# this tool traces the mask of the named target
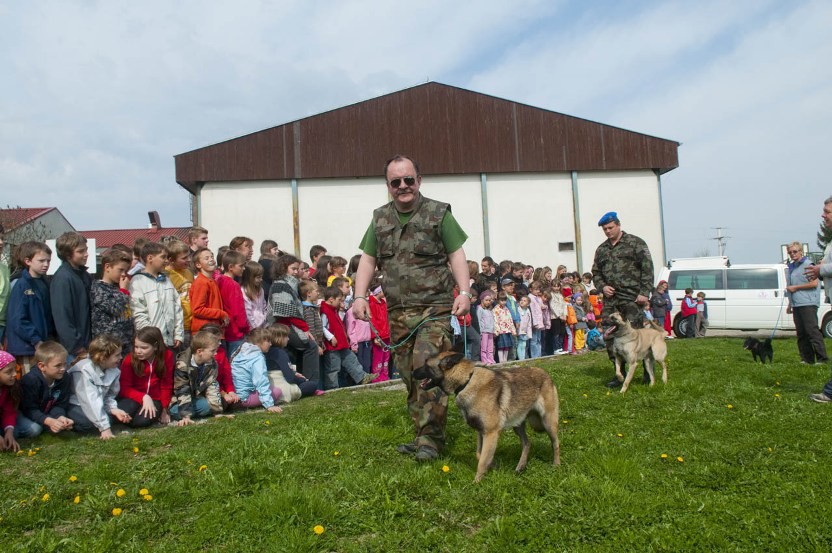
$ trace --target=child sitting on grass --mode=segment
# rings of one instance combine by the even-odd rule
[[[260,328],[251,332],[233,356],[231,360],[232,375],[236,392],[243,407],[250,408],[261,406],[270,413],[281,413],[282,409],[276,405],[282,395],[282,391],[271,383],[268,376],[265,354],[272,347],[271,331],[267,328]]]
[[[15,428],[15,437],[20,438],[34,438],[41,434],[45,426],[53,435],[72,428],[74,422],[65,415],[69,405],[70,387],[69,379],[65,378],[68,351],[58,342],[47,341],[39,344],[35,351],[36,366],[21,379],[22,398]]]
[[[3,432],[0,436],[0,451],[18,452],[20,448],[15,438],[15,428],[17,413],[17,409],[20,399],[20,387],[16,377],[16,362],[14,357],[7,352],[0,350],[0,422],[3,428]]]
[[[594,321],[588,321],[587,323],[589,330],[586,339],[586,344],[589,351],[600,351],[606,348],[604,339],[602,334]]]
[[[192,424],[192,419],[206,417],[221,413],[223,408],[217,376],[218,372],[215,356],[219,347],[220,341],[214,334],[203,330],[192,335],[190,348],[183,351],[177,358],[174,373],[174,397],[170,409],[171,417],[181,426]]]
[[[217,363],[217,380],[219,385],[223,406],[226,411],[231,409],[241,401],[236,393],[233,381],[230,362],[227,356],[227,353],[222,345],[223,331],[219,326],[210,324],[202,327],[202,331],[208,332],[215,336],[219,344],[217,351],[214,358]]]
[[[269,327],[270,332],[271,346],[267,353],[266,358],[269,379],[271,384],[279,388],[282,392],[280,400],[286,403],[305,397],[316,395],[323,395],[323,391],[318,389],[318,382],[306,379],[303,375],[294,370],[291,365],[289,355],[285,348],[288,344],[290,329],[285,325],[277,323]]]
[[[90,344],[87,358],[79,361],[69,369],[68,375],[71,379],[71,388],[70,405],[67,416],[73,421],[73,430],[82,433],[98,431],[102,440],[115,438],[110,426],[113,419],[125,424],[131,421],[130,415],[118,406],[116,399],[120,388],[120,379],[119,362],[121,358],[122,345],[117,338],[106,334],[94,337]]]
[[[166,347],[162,334],[157,327],[147,326],[137,331],[133,351],[123,360],[121,368],[119,399],[119,408],[128,413],[131,417],[130,426],[137,427],[145,427],[157,422],[165,425],[171,422],[169,409],[172,398],[173,386],[174,357],[172,351]]]

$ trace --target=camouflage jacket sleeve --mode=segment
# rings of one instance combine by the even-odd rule
[[[180,359],[175,363],[174,378],[174,401],[178,406],[180,417],[192,417],[192,397],[193,391],[190,376],[190,369],[189,364],[184,360]]]
[[[637,259],[640,265],[640,274],[641,276],[639,290],[639,295],[646,297],[648,297],[653,289],[654,271],[654,266],[651,254],[647,245],[643,240],[639,238],[640,246],[641,255],[637,257]]]

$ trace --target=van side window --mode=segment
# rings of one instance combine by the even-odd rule
[[[779,288],[777,269],[729,269],[727,272],[728,289],[737,290],[775,290]]]
[[[698,291],[707,290],[720,290],[724,289],[723,278],[723,270],[719,269],[704,269],[700,270],[677,270],[671,271],[668,281],[668,287],[673,290],[683,290],[687,288],[691,288]]]

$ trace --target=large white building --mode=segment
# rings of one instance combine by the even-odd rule
[[[209,229],[212,248],[240,235],[253,237],[256,247],[263,239],[275,239],[284,251],[294,252],[306,260],[310,246],[322,243],[331,255],[352,256],[369,224],[372,210],[388,201],[382,170],[386,160],[399,152],[418,160],[423,177],[422,194],[448,203],[470,238],[464,248],[469,259],[479,260],[485,255],[540,266],[562,264],[581,271],[590,270],[595,249],[604,238],[596,223],[606,211],[617,211],[625,230],[646,239],[657,267],[665,262],[660,175],[678,166],[678,142],[653,137],[437,83],[428,83],[175,156],[177,182],[194,195],[194,222]]]

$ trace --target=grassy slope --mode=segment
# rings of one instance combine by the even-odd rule
[[[552,374],[561,394],[562,467],[552,468],[548,440],[535,433],[529,469],[518,477],[513,472],[520,445],[511,431],[501,438],[496,465],[480,485],[473,485],[475,436],[452,405],[448,423],[449,447],[442,460],[421,466],[394,452],[394,445],[410,438],[402,390],[342,392],[292,405],[281,415],[252,414],[182,429],[152,429],[113,440],[45,438],[23,446],[41,448],[32,455],[0,455],[0,540],[29,550],[140,551],[407,551],[562,550],[567,551],[791,550],[829,550],[832,546],[829,530],[832,451],[828,440],[832,406],[812,404],[805,398],[828,378],[829,368],[798,365],[794,340],[776,340],[774,366],[754,366],[738,338],[670,342],[670,385],[651,388],[637,383],[624,397],[603,387],[612,371],[601,353],[541,362]],[[154,499],[145,502],[137,492],[147,487]],[[311,530],[319,523],[326,529],[321,536]],[[120,517],[111,516],[114,506],[124,509]]]

